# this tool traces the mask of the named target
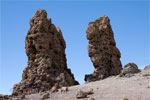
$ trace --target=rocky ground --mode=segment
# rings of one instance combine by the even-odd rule
[[[95,100],[126,100],[122,98],[128,98],[127,100],[146,100],[150,100],[150,70],[143,70],[139,73],[135,74],[129,74],[123,77],[116,76],[110,77],[100,81],[91,82],[86,84],[74,86],[69,87],[67,92],[64,92],[62,94],[60,89],[57,93],[52,93],[49,91],[47,91],[49,94],[47,99],[43,99],[44,100]],[[77,99],[76,96],[78,92],[78,91],[82,90],[83,91],[88,91],[89,88],[92,88],[94,93],[95,94],[88,95],[87,98],[85,98]],[[45,93],[43,92],[44,93],[39,93],[28,95],[26,95],[24,100],[43,100],[41,99]],[[88,99],[89,97],[93,97],[95,99]],[[16,98],[11,99],[14,100],[16,100]]]

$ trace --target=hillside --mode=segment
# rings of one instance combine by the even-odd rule
[[[92,97],[96,99],[94,100],[120,100],[123,98],[127,98],[130,100],[150,100],[150,70],[144,71],[143,69],[140,73],[136,74],[129,75],[124,77],[115,76],[107,78],[103,80],[89,83],[81,85],[74,86],[68,87],[69,91],[65,93],[61,93],[60,91],[55,93],[51,93],[50,91],[46,91],[49,93],[49,98],[44,100],[86,100],[86,98],[81,99],[77,99],[76,96],[77,92],[80,90],[87,91],[89,87],[90,88],[93,88],[94,92],[94,94],[90,95],[88,95],[88,97]],[[41,100],[42,96],[43,93],[38,93],[36,94],[26,95],[24,100]],[[15,100],[14,98],[13,100]]]

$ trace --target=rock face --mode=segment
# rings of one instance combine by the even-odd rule
[[[85,81],[87,82],[94,81],[98,80],[103,79],[112,75],[117,75],[121,72],[122,66],[120,59],[121,55],[120,52],[116,46],[116,44],[114,38],[113,32],[111,27],[109,18],[107,16],[103,16],[93,21],[95,22],[90,22],[87,29],[86,34],[86,36],[89,41],[88,50],[88,54],[93,64],[95,69],[94,73],[89,75],[85,75]]]
[[[35,90],[40,91],[44,91],[51,88],[51,87],[55,85],[55,83],[58,83],[58,87],[75,85],[80,84],[74,79],[74,75],[71,72],[71,70],[67,68],[65,51],[66,45],[60,29],[53,24],[52,25],[51,19],[47,19],[47,14],[45,10],[41,10],[39,9],[31,19],[29,23],[30,23],[30,28],[27,34],[25,42],[26,53],[28,57],[28,66],[24,69],[22,77],[22,81],[14,86],[13,91],[13,95],[18,95],[23,93],[27,93],[29,91]]]
[[[121,77],[124,76],[128,74],[134,74],[140,72],[140,71],[135,63],[129,63],[125,65],[123,70],[121,71],[120,75]]]

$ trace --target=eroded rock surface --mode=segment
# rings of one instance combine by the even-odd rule
[[[139,70],[137,65],[134,63],[129,63],[127,64],[126,64],[120,74],[121,78],[122,76],[126,76],[129,77],[134,75],[132,74],[138,73],[141,71]]]
[[[113,32],[111,27],[109,18],[107,16],[103,16],[93,21],[95,22],[90,22],[87,29],[86,34],[86,36],[89,41],[88,50],[88,54],[93,64],[95,69],[94,73],[89,75],[85,75],[85,81],[88,82],[94,81],[98,80],[103,79],[112,75],[117,75],[121,72],[122,66],[120,59],[121,55],[120,52],[116,46],[116,41],[115,43]]]
[[[35,14],[31,19],[29,23],[30,23],[30,28],[28,32],[26,37],[25,42],[26,53],[28,57],[28,64],[26,68],[24,69],[22,77],[22,81],[14,86],[13,91],[13,95],[17,95],[34,91],[44,91],[51,88],[51,87],[55,85],[55,83],[58,83],[58,87],[76,85],[79,83],[74,79],[74,75],[71,72],[71,70],[67,68],[65,51],[66,45],[60,29],[53,24],[52,25],[51,19],[47,18],[47,14],[45,10],[38,10]]]

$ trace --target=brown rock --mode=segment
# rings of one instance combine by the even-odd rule
[[[56,92],[58,92],[58,88],[55,86],[53,86],[50,91],[53,93]]]
[[[89,75],[85,75],[85,81],[88,82],[94,81],[106,78],[112,75],[117,75],[121,72],[122,66],[120,59],[121,55],[120,52],[116,46],[116,41],[115,43],[113,32],[111,27],[109,18],[105,15],[97,19],[93,22],[90,22],[87,29],[86,34],[86,36],[89,41],[88,50],[88,54],[93,64],[95,69],[94,73]]]
[[[150,65],[148,65],[144,67],[144,70],[150,70]]]
[[[134,74],[140,72],[140,71],[135,63],[129,63],[125,65],[123,70],[121,71],[120,75],[121,77],[129,74]]]
[[[60,29],[53,24],[52,25],[51,19],[49,19],[48,20],[46,11],[44,10],[39,9],[31,19],[29,23],[30,23],[30,28],[27,34],[25,41],[25,45],[26,53],[28,57],[28,65],[24,70],[22,76],[22,81],[14,86],[13,91],[13,95],[17,95],[25,93],[27,93],[31,94],[32,92],[31,90],[45,91],[50,89],[56,83],[58,83],[58,87],[75,85],[80,84],[74,79],[74,75],[71,72],[71,70],[67,68],[66,57],[65,50],[66,46],[65,41],[62,34]]]

